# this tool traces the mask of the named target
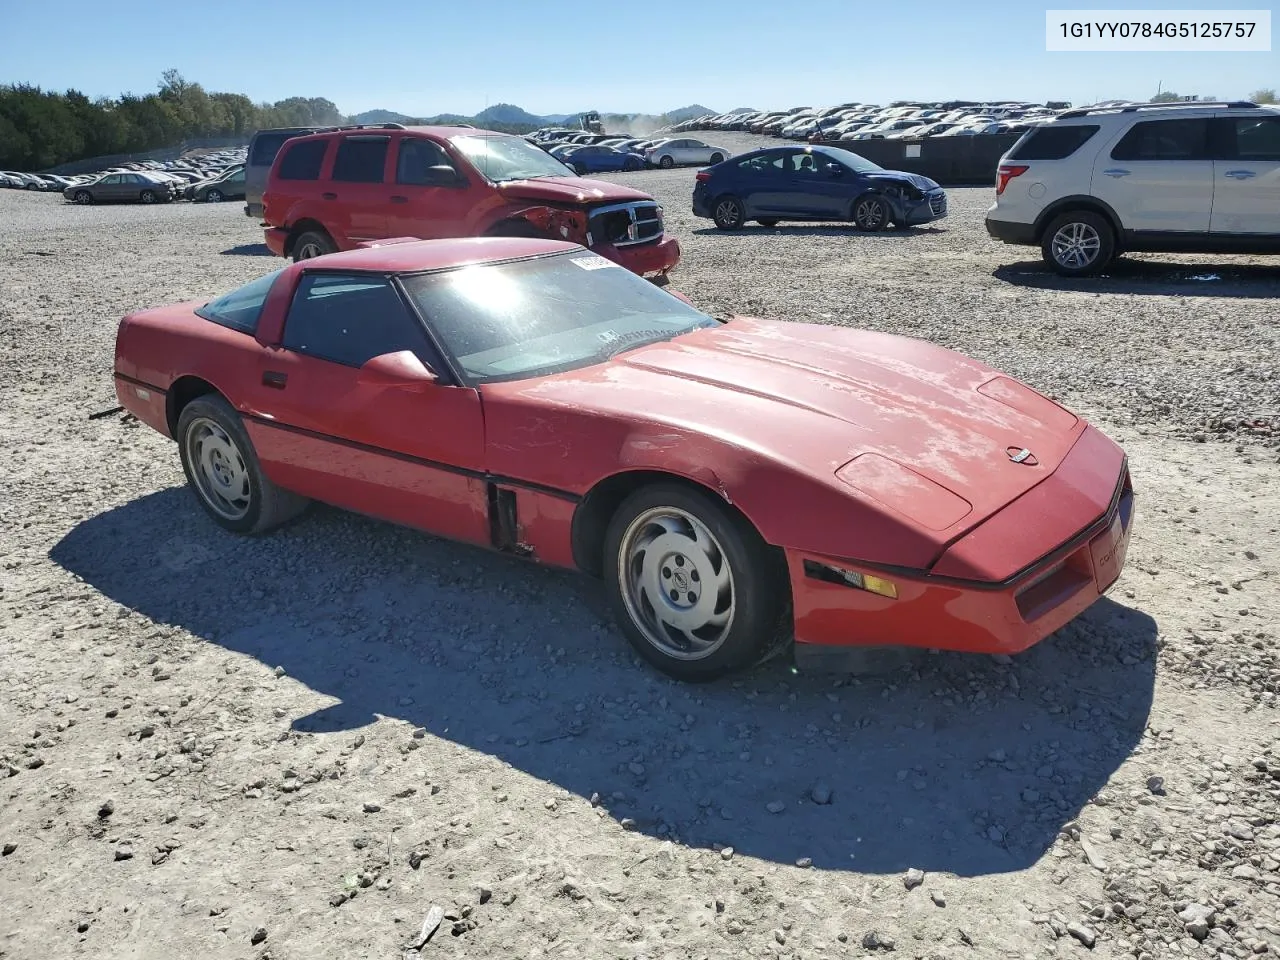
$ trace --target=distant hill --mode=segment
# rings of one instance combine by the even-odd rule
[[[545,126],[576,125],[579,113],[534,115],[515,105],[500,103],[488,107],[473,116],[448,113],[429,117],[413,117],[394,111],[382,109],[368,110],[346,118],[346,122],[356,124],[400,123],[407,124],[439,124],[466,123],[477,127],[517,133],[523,133]],[[693,104],[659,115],[628,113],[600,113],[607,131],[643,135],[664,126],[716,112],[699,104]]]

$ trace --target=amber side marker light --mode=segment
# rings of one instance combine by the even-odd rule
[[[873,575],[861,573],[809,560],[804,560],[804,571],[806,575],[815,579],[863,590],[895,600],[898,595],[896,587],[891,581]]]

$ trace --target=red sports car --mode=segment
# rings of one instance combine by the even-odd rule
[[[260,534],[298,515],[311,499],[603,578],[626,636],[647,661],[680,680],[706,681],[758,662],[792,639],[801,667],[868,646],[905,645],[987,653],[1020,652],[1094,604],[1119,576],[1132,529],[1133,495],[1124,452],[1098,430],[1022,383],[954,352],[914,339],[831,326],[711,316],[583,247],[548,239],[385,241],[287,266],[216,299],[142,311],[122,319],[115,344],[115,385],[122,406],[176,442],[187,479],[207,513],[229,531]]]

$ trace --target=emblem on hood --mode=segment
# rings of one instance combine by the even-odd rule
[[[1038,464],[1038,460],[1035,456],[1029,449],[1011,446],[1006,449],[1007,455],[1012,462],[1024,465],[1033,466]]]

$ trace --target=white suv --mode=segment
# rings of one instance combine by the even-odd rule
[[[986,226],[991,236],[1006,243],[1040,246],[1045,262],[1063,276],[1082,276],[1100,271],[1122,252],[1201,252],[1280,253],[1280,109],[1247,102],[1138,104],[1070,110],[1028,131],[999,161],[995,202],[987,211]]]

